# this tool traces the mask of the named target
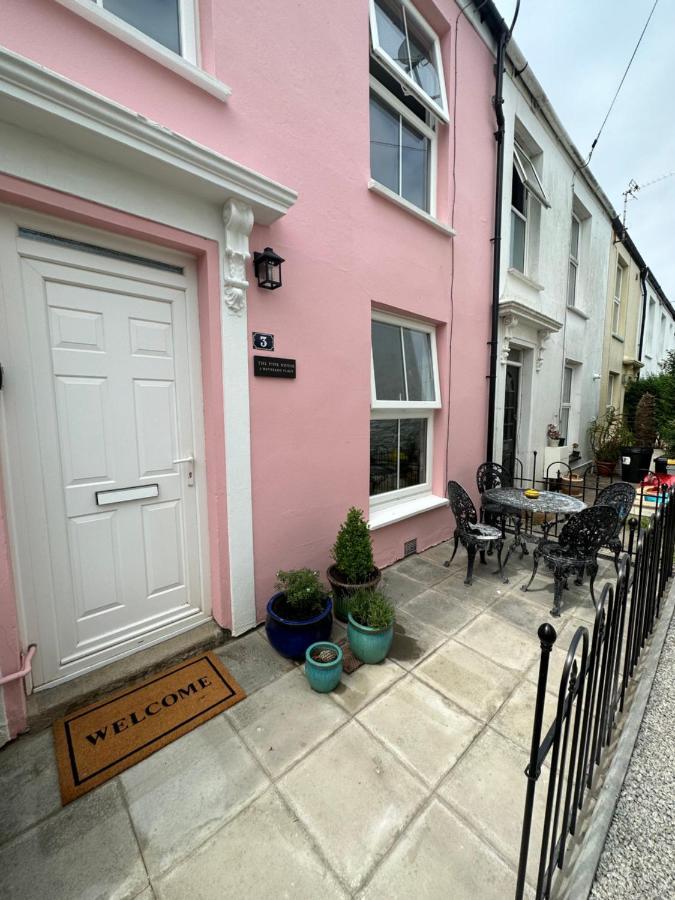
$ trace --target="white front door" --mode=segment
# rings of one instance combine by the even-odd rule
[[[15,349],[25,347],[30,385],[20,385],[14,379],[22,367],[6,363],[6,390],[13,395],[18,436],[9,460],[10,478],[21,477],[23,487],[14,498],[22,507],[17,535],[21,586],[28,636],[38,644],[37,684],[64,680],[205,619],[200,513],[204,476],[194,280],[191,272],[149,266],[19,235],[15,221],[3,221],[1,262],[10,337]]]

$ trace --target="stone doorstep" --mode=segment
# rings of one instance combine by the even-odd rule
[[[34,733],[49,727],[53,721],[65,715],[70,711],[93,702],[100,697],[145,678],[163,668],[167,668],[199,652],[215,648],[229,639],[229,633],[218,626],[215,621],[211,620],[181,634],[144,649],[47,690],[36,692],[27,697],[28,730]]]

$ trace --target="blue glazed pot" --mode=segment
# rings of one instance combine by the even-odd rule
[[[332,628],[332,599],[326,595],[323,611],[310,619],[300,620],[293,620],[282,617],[275,610],[275,605],[283,595],[283,592],[277,592],[270,599],[267,605],[266,632],[271,645],[282,655],[292,659],[303,660],[308,647],[317,642],[329,640]]]
[[[340,681],[343,665],[343,651],[338,645],[325,641],[312,644],[307,649],[305,655],[305,673],[312,689],[318,692],[327,693],[333,690]],[[320,662],[312,658],[312,650],[328,648],[338,653],[336,659],[326,663]]]
[[[355,656],[364,662],[370,664],[378,663],[385,659],[391,647],[394,631],[394,623],[384,629],[377,629],[362,625],[355,621],[350,612],[348,618],[348,639],[350,647]]]

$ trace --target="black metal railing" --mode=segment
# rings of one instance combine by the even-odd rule
[[[660,614],[661,603],[668,579],[673,574],[673,555],[675,544],[675,489],[662,491],[662,501],[637,541],[633,561],[627,553],[622,556],[616,587],[609,583],[605,585],[596,609],[592,634],[583,626],[577,629],[569,646],[559,686],[555,720],[541,739],[550,654],[557,636],[551,623],[542,624],[538,630],[541,652],[529,764],[525,771],[527,781],[516,895],[516,900],[523,898],[531,842],[535,796],[541,780],[548,778],[541,835],[537,835],[539,852],[536,879],[536,900],[549,899],[555,870],[563,868],[568,839],[577,833],[579,820],[586,812],[584,798],[594,785],[594,776],[609,747],[617,721],[624,709],[626,694],[641,654]],[[549,768],[544,775],[544,762]]]
[[[527,474],[521,461],[516,458],[512,478],[514,487],[531,487],[543,490],[563,492],[582,500],[588,507],[593,505],[599,493],[609,485],[622,479],[616,473],[606,476],[598,474],[594,465],[589,462],[581,472],[573,470],[567,462],[552,462],[543,473],[543,477],[537,478],[537,451],[532,451],[533,461],[531,472]],[[663,499],[663,487],[656,473],[649,472],[651,484],[646,485],[636,484],[636,495],[633,508],[623,524],[619,535],[624,551],[634,558],[639,539]],[[545,534],[556,536],[564,523],[561,519],[551,524],[552,516],[533,516],[528,514],[522,523],[523,534],[539,537]],[[602,558],[611,558],[602,553]]]

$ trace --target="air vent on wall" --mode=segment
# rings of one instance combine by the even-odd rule
[[[415,538],[404,543],[404,557],[417,553],[417,541]]]

